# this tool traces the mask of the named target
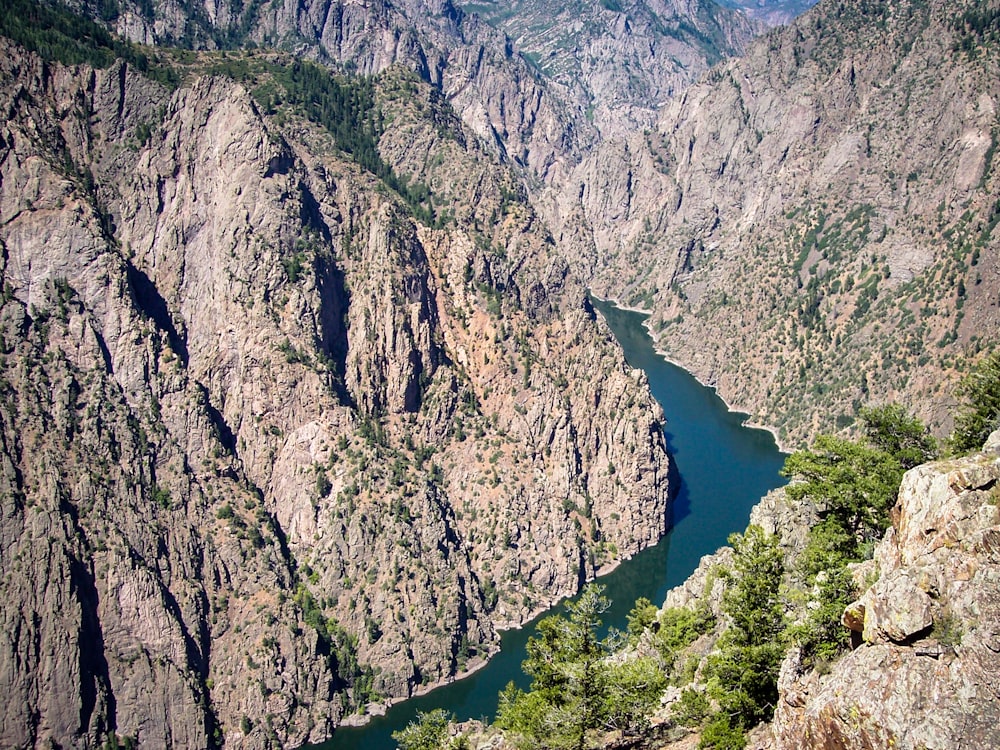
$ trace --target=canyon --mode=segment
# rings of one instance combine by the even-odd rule
[[[602,145],[580,162],[574,177],[551,201],[563,215],[586,216],[595,244],[579,264],[597,292],[648,310],[659,346],[759,423],[776,427],[787,447],[804,447],[819,433],[849,430],[858,405],[896,401],[909,405],[941,435],[948,434],[954,389],[965,363],[994,345],[998,311],[998,186],[996,168],[998,73],[991,40],[975,32],[976,4],[937,2],[825,4],[760,40],[743,56],[724,63],[664,107],[657,125],[631,138]]]
[[[399,123],[383,147],[404,166],[419,143],[428,165],[419,177],[442,187],[454,219],[431,226],[412,222],[407,205],[334,149],[327,131],[294,115],[279,129],[240,83],[195,72],[172,93],[119,61],[105,70],[60,67],[7,45],[3,57],[2,201],[3,319],[4,685],[4,745],[101,744],[110,736],[163,746],[286,746],[322,738],[357,709],[460,674],[493,652],[497,628],[514,625],[611,564],[656,541],[665,532],[669,465],[655,407],[642,376],[626,366],[509,173],[478,153],[475,141],[419,81],[402,72],[380,78],[378,98]]]
[[[6,4],[0,42],[0,676],[10,698],[1,710],[0,744],[292,747],[329,737],[338,725],[471,671],[497,650],[498,636],[662,537],[672,489],[661,412],[588,299],[588,291],[648,311],[657,345],[787,445],[801,448],[821,433],[854,434],[859,406],[901,401],[944,436],[951,428],[955,385],[979,357],[994,349],[1000,305],[996,2],[825,0],[785,27],[765,30],[805,8],[764,2],[753,12],[701,2],[457,6],[450,1]],[[898,544],[905,523],[878,546],[885,589],[873,586],[849,622],[868,644],[844,658],[875,681],[886,662],[905,664],[914,682],[931,659],[953,678],[964,654],[938,638],[935,655],[900,650],[953,610],[961,623],[976,623],[974,599],[956,588],[932,600],[917,630],[898,636],[894,589],[932,574]],[[985,524],[944,544],[968,545],[977,558],[960,569],[992,576],[989,455],[971,467],[925,468],[901,495],[902,519],[929,483]],[[793,747],[806,734],[836,740],[850,711],[828,679],[788,662],[772,740]],[[988,684],[992,612],[961,641]],[[857,738],[887,718],[875,712]]]

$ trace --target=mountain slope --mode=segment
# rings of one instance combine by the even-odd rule
[[[119,61],[104,69],[60,66],[3,41],[0,148],[3,393],[0,415],[4,640],[0,649],[0,673],[12,699],[4,705],[2,745],[94,745],[130,738],[144,745],[196,747],[294,745],[323,738],[357,709],[457,675],[495,649],[496,626],[518,623],[604,566],[658,539],[665,529],[668,463],[654,404],[641,378],[627,368],[508,171],[496,166],[437,94],[399,70],[371,82],[331,80],[323,70],[273,56],[184,56],[183,84],[171,91]],[[329,104],[316,110],[294,103],[300,99]],[[396,127],[380,131],[376,110]]]
[[[507,38],[475,16],[469,16],[448,0],[414,0],[366,3],[319,0],[297,3],[230,2],[208,3],[138,2],[123,0],[102,16],[96,6],[86,5],[79,9],[133,42],[191,49],[228,49],[254,47],[281,49],[350,74],[375,74],[399,64],[442,91],[470,128],[502,158],[527,168],[530,174],[543,178],[594,140],[596,132],[573,102],[555,93],[526,60],[514,52]]]
[[[815,4],[816,0],[725,0],[722,4],[728,7],[740,9],[750,18],[771,27],[787,24],[806,11]]]
[[[1000,131],[996,42],[988,32],[998,5],[940,1],[924,3],[823,2],[794,24],[760,39],[745,57],[721,65],[667,107],[654,132],[606,147],[581,167],[560,198],[564,206],[578,205],[592,228],[599,252],[580,265],[598,291],[653,310],[651,324],[663,349],[761,422],[777,426],[787,444],[845,426],[860,402],[895,399],[912,403],[939,432],[945,432],[958,363],[997,343],[1000,184],[993,156]]]
[[[550,2],[476,3],[463,6],[509,35],[516,49],[533,61],[547,80],[554,82],[577,100],[605,139],[649,126],[655,121],[656,111],[678,90],[697,79],[712,63],[740,53],[757,29],[740,14],[710,2],[607,2]]]
[[[80,8],[129,39],[145,43],[207,49],[256,45],[287,50],[348,72],[373,73],[402,63],[443,92],[469,126],[507,158],[525,167],[527,180],[560,181],[563,169],[602,139],[652,125],[657,108],[676,91],[697,79],[714,61],[739,53],[763,26],[749,22],[742,11],[704,0],[693,2],[566,2],[459,5],[446,0],[362,3],[315,1],[300,3],[221,2],[215,3],[143,3],[126,0],[108,7],[85,5]]]

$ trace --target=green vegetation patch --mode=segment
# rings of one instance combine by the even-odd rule
[[[949,441],[951,449],[956,453],[966,453],[980,450],[991,432],[1000,428],[1000,352],[995,352],[979,363],[962,381],[957,392],[961,404],[955,418],[955,428]]]
[[[375,78],[362,76],[340,77],[321,66],[307,61],[297,60],[287,64],[277,62],[266,64],[265,70],[270,76],[254,89],[254,96],[267,113],[274,114],[281,105],[290,106],[332,135],[338,148],[350,156],[354,162],[378,178],[403,198],[415,218],[428,225],[434,225],[434,212],[429,189],[422,183],[410,183],[406,177],[398,175],[382,158],[378,150],[378,142],[385,126],[375,101]],[[218,71],[250,84],[254,74],[245,61]]]
[[[137,45],[121,40],[99,24],[76,14],[63,7],[29,0],[0,0],[0,34],[41,56],[44,60],[58,62],[68,65],[87,64],[97,68],[107,68],[117,59],[123,60],[149,78],[175,89],[180,83],[180,75],[154,53],[145,51]]]
[[[602,614],[611,606],[600,585],[586,586],[578,601],[567,604],[567,615],[546,616],[537,626],[537,634],[529,639],[523,669],[532,679],[530,691],[522,691],[511,682],[501,694],[496,725],[505,730],[516,747],[579,748],[590,746],[593,732],[614,730],[634,737],[648,726],[648,718],[666,685],[666,677],[657,660],[647,656],[618,662],[609,658],[621,642],[620,635],[613,632],[603,639],[597,636]],[[633,611],[633,621],[644,620],[648,614],[645,606]]]
[[[954,22],[954,29],[956,33],[955,50],[964,52],[970,56],[975,54],[980,46],[990,48],[1000,43],[1000,7],[984,7],[978,5],[967,10],[956,18]]]

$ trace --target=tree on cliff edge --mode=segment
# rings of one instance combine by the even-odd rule
[[[548,616],[537,625],[537,634],[529,639],[523,670],[534,679],[528,692],[521,691],[512,683],[501,693],[496,724],[507,732],[514,743],[521,748],[560,748],[582,750],[588,746],[588,733],[592,730],[616,730],[633,734],[641,730],[653,705],[666,685],[663,670],[646,658],[622,663],[610,663],[607,657],[615,652],[621,641],[616,633],[602,639],[598,637],[602,617],[611,603],[603,594],[604,587],[592,584],[585,588],[577,601],[567,604],[567,616]]]
[[[962,402],[955,419],[955,427],[949,441],[952,450],[956,455],[980,450],[991,432],[1000,428],[1000,352],[996,352],[980,362],[977,367],[964,378],[955,393]]]

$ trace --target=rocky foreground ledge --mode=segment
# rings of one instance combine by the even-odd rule
[[[854,571],[859,580],[875,581],[846,611],[842,622],[855,633],[856,648],[836,662],[828,674],[803,673],[795,653],[785,659],[779,684],[780,699],[770,731],[759,747],[784,748],[1000,748],[1000,484],[1000,432],[995,432],[979,455],[921,465],[905,474],[893,516],[893,524],[875,550],[874,557]]]
[[[668,654],[660,664],[670,680],[644,729],[630,734],[600,728],[587,736],[588,747],[687,750],[704,747],[745,747],[751,750],[833,749],[840,750],[951,750],[1000,747],[1000,449],[1000,431],[996,431],[979,454],[924,464],[905,473],[892,514],[892,524],[867,560],[849,567],[861,596],[845,608],[841,622],[852,634],[850,650],[832,661],[804,656],[800,645],[788,646],[779,669],[773,719],[742,736],[711,734],[702,719],[717,696],[712,665],[731,645],[730,629],[735,628],[730,598],[740,552],[729,546],[703,558],[691,576],[668,593],[656,628],[648,628],[613,659],[618,661]],[[783,614],[792,624],[804,621],[807,611],[818,605],[816,591],[802,590],[793,575],[820,514],[808,498],[794,499],[782,487],[767,494],[751,512],[750,527],[737,547],[753,536],[761,546],[775,543],[784,572],[780,586]],[[517,746],[517,739],[477,721],[448,727],[451,738],[460,736],[475,750],[505,750]],[[684,625],[684,613],[707,626]],[[704,705],[697,716],[699,694]]]

